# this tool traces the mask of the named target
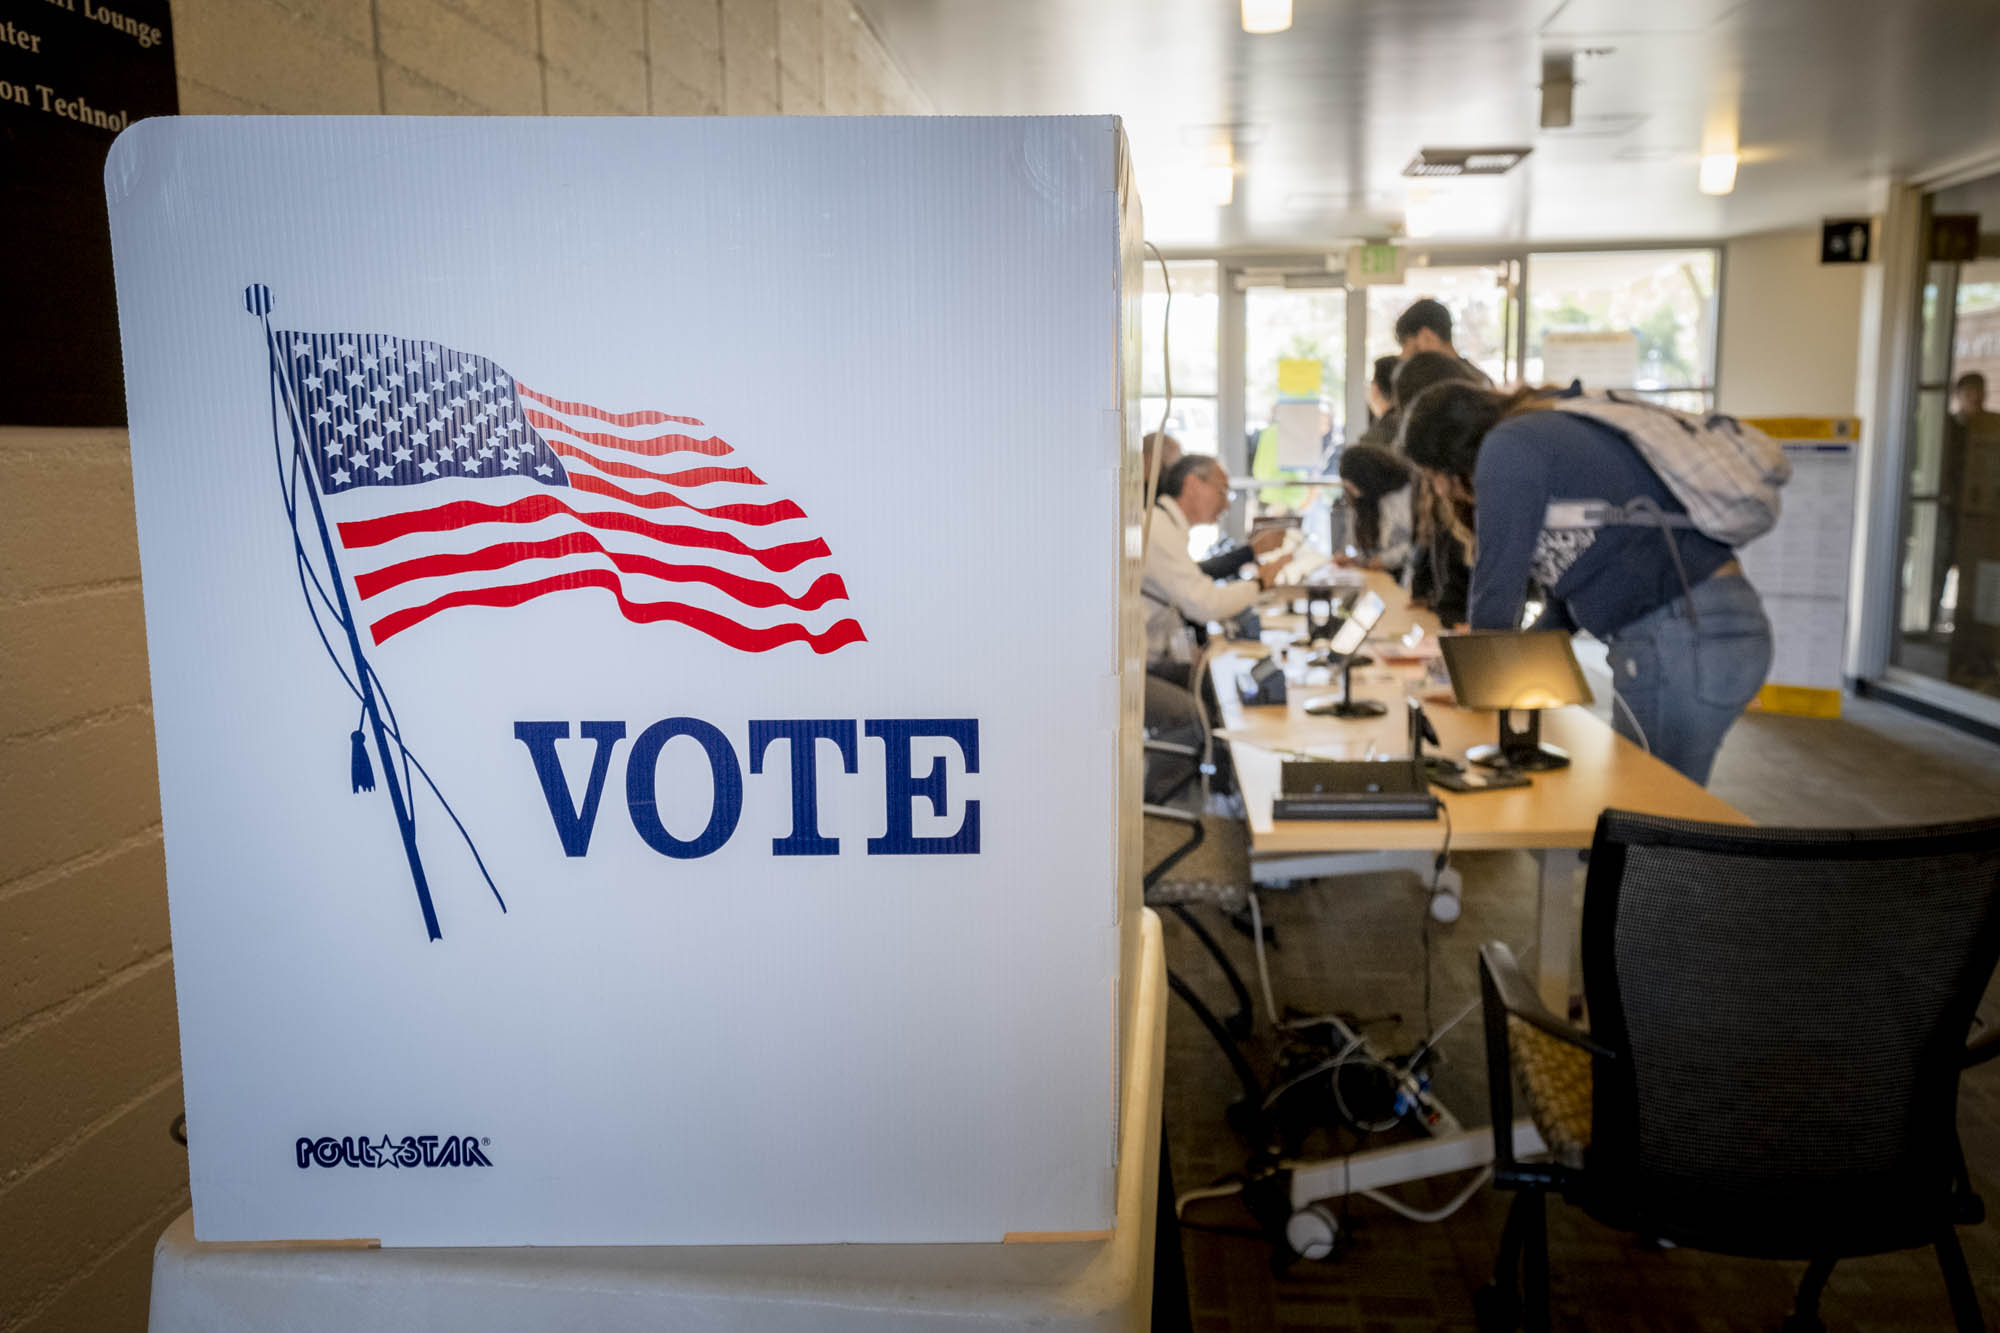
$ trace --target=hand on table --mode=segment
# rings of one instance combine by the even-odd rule
[[[1257,567],[1257,580],[1261,588],[1268,589],[1274,586],[1278,575],[1291,561],[1291,556],[1283,556],[1261,562]]]

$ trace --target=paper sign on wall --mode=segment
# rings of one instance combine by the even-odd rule
[[[1590,390],[1629,389],[1637,383],[1639,355],[1636,335],[1629,331],[1550,331],[1543,339],[1544,381],[1564,386],[1579,379]]]
[[[1316,358],[1280,358],[1278,362],[1278,392],[1281,398],[1318,398],[1323,380],[1323,365]]]
[[[1303,402],[1280,402],[1275,407],[1273,416],[1277,434],[1277,463],[1280,468],[1318,470],[1322,453],[1322,409],[1316,401]]]
[[[1765,417],[1745,421],[1781,442],[1792,471],[1776,526],[1738,551],[1738,558],[1763,600],[1773,635],[1773,660],[1759,705],[1768,711],[1837,716],[1840,709],[1859,421],[1853,418]]]
[[[1122,579],[1116,559],[1077,569],[1077,544],[1119,548],[1122,403],[1101,367],[1120,354],[1123,145],[1115,120],[443,120],[224,118],[143,123],[117,141],[107,166],[153,680],[197,1233],[205,1240],[375,1236],[390,1244],[966,1241],[1111,1226],[1118,858]],[[1023,508],[990,485],[996,457],[1013,471],[1075,478]],[[770,384],[772,345],[787,347],[782,394]]]

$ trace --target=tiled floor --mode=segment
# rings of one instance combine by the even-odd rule
[[[1189,1204],[1183,1241],[1195,1328],[1205,1330],[1344,1329],[1376,1333],[1473,1327],[1472,1293],[1487,1277],[1508,1199],[1486,1188],[1446,1222],[1415,1224],[1366,1199],[1353,1200],[1337,1256],[1273,1272],[1271,1247],[1260,1239],[1198,1229],[1255,1226],[1241,1199],[1223,1198]],[[1759,822],[1841,826],[1939,820],[2000,812],[2000,749],[1880,704],[1852,700],[1839,722],[1754,716],[1732,730],[1711,787]],[[1272,977],[1282,1003],[1373,1016],[1400,1014],[1367,1030],[1384,1051],[1407,1051],[1422,1033],[1425,902],[1416,880],[1406,874],[1323,881],[1263,896],[1264,911],[1280,933]],[[1554,1303],[1558,1328],[1614,1330],[1771,1330],[1783,1320],[1803,1266],[1647,1249],[1556,1202],[1550,1205]],[[1235,1084],[1217,1048],[1177,1001],[1169,1019],[1166,1119],[1175,1185],[1184,1193],[1243,1167],[1243,1150],[1221,1114]],[[1433,1013],[1440,1022],[1476,999],[1475,950],[1488,937],[1523,943],[1533,934],[1535,875],[1527,854],[1493,853],[1455,857],[1465,877],[1465,915],[1455,926],[1431,928]],[[1928,1251],[1840,1264],[1821,1309],[1830,1329],[1873,1330],[1950,1327],[1942,1281]],[[1961,1129],[1975,1182],[2000,1214],[2000,1061],[1967,1075],[1961,1097]],[[1444,1038],[1436,1080],[1439,1093],[1470,1125],[1487,1122],[1480,1036],[1476,1013]],[[2000,1236],[1991,1224],[1962,1230],[1961,1237],[1990,1322],[2000,1328]],[[1221,975],[1178,922],[1167,920],[1168,962],[1205,996],[1226,997]],[[1442,1206],[1462,1183],[1449,1179],[1400,1188],[1399,1195],[1418,1209]],[[1225,945],[1251,977],[1250,942],[1224,926]],[[1251,1052],[1265,1069],[1272,1053],[1261,1026]],[[2000,989],[1987,1006],[2000,1015]]]

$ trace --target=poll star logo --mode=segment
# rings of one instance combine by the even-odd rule
[[[352,791],[372,793],[379,764],[429,939],[442,938],[417,835],[418,780],[453,825],[503,913],[507,907],[466,825],[415,753],[368,650],[445,614],[472,608],[502,610],[566,592],[590,590],[635,624],[675,624],[743,652],[771,652],[797,643],[820,655],[866,641],[828,548],[796,501],[779,496],[699,419],[653,411],[614,412],[533,389],[488,359],[434,342],[379,334],[274,331],[270,289],[258,283],[245,289],[246,310],[261,321],[269,366],[272,445],[300,592],[325,651],[358,705],[350,746]],[[741,780],[733,752],[711,725],[676,718],[643,731],[628,758],[628,804],[641,837],[668,856],[703,855],[727,840],[740,807]],[[683,842],[661,827],[649,793],[660,744],[684,733],[707,749],[716,783],[715,811],[703,836]],[[587,846],[609,752],[601,739],[584,812],[572,807],[553,755],[554,723],[521,723],[566,851],[574,838]],[[811,740],[794,739],[795,813],[812,809]],[[779,854],[819,854],[827,842],[808,821]],[[942,807],[943,778],[901,780]],[[893,751],[897,725],[869,723]],[[753,723],[751,770],[759,771],[763,750],[755,731]],[[976,802],[964,819],[976,851]],[[842,758],[854,772],[852,721]],[[976,772],[976,738],[960,744]],[[798,779],[800,745],[806,746],[807,777]]]
[[[377,1141],[366,1135],[337,1137],[298,1137],[295,1146],[296,1166],[302,1170],[319,1167],[388,1168],[403,1169],[494,1165],[483,1150],[491,1141],[474,1136],[405,1135],[399,1142],[384,1134]]]

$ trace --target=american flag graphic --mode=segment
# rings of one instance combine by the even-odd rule
[[[613,412],[532,389],[488,359],[431,342],[371,334],[274,332],[272,341],[288,403],[359,601],[354,615],[376,645],[457,607],[507,608],[573,589],[599,590],[632,622],[676,622],[739,650],[757,653],[799,642],[822,654],[865,639],[827,549],[797,502],[778,496],[724,441],[693,418],[654,411]]]

